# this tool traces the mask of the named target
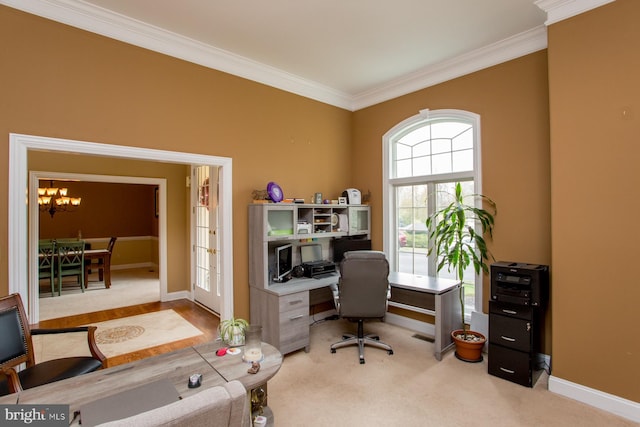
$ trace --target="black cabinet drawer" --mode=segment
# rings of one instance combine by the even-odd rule
[[[529,320],[533,320],[533,316],[534,310],[532,307],[528,306],[519,305],[503,303],[490,302],[490,314],[496,314],[511,317]]]
[[[533,378],[532,375],[532,362],[530,353],[518,351],[493,344],[490,343],[488,357],[488,372],[493,375],[525,386],[532,387]]]
[[[531,352],[532,348],[532,321],[514,318],[505,316],[491,315],[489,319],[490,342],[521,351]]]

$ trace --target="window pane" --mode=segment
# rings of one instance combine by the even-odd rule
[[[463,150],[465,151],[452,152],[452,158],[453,164],[452,171],[454,172],[469,171],[473,170],[473,150]]]
[[[448,139],[435,139],[433,140],[432,141],[432,152],[435,154],[442,153],[446,153],[451,151],[451,141]]]
[[[428,214],[428,185],[410,185],[408,186],[400,186],[396,188],[396,199],[398,207],[396,211],[398,240],[396,259],[397,270],[402,272],[426,275],[428,274],[426,219]]]
[[[413,158],[413,173],[410,175],[413,176],[430,175],[431,173],[430,157],[423,157],[419,158]]]
[[[401,144],[397,143],[399,144],[396,144],[396,155],[395,159],[398,160],[407,159],[411,157],[412,153],[411,147]]]
[[[404,136],[399,139],[398,142],[404,144],[411,146],[415,145],[421,142],[426,141],[430,139],[430,126],[424,126],[410,132]]]
[[[423,142],[414,146],[412,155],[415,157],[426,156],[430,154],[431,154],[431,146],[429,142]]]
[[[439,121],[431,124],[431,138],[454,138],[471,128],[470,124],[462,122],[448,121]]]
[[[473,147],[473,135],[472,128],[470,127],[459,135],[453,138],[453,147],[452,145],[453,150],[472,149]]]
[[[441,154],[432,156],[432,173],[435,174],[448,173],[452,171],[451,158],[451,153]]]
[[[412,176],[411,160],[409,159],[409,160],[396,161],[396,166],[395,177],[399,178]]]

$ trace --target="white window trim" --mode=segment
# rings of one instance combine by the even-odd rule
[[[394,185],[414,182],[416,177],[390,179],[393,167],[390,148],[392,141],[409,127],[415,126],[421,122],[439,119],[463,119],[473,123],[474,141],[474,156],[473,154],[475,192],[482,195],[481,144],[481,126],[480,115],[468,111],[453,109],[445,109],[435,110],[423,109],[417,114],[404,120],[396,125],[383,135],[382,144],[383,172],[382,176],[383,202],[383,250],[389,259],[391,271],[396,271],[395,258],[390,255],[397,249],[398,239],[394,237],[396,220],[395,215],[395,209],[391,209],[391,203],[394,199]],[[481,312],[483,304],[483,273],[475,276],[475,310]],[[451,181],[463,175],[459,173],[442,174],[443,181]]]

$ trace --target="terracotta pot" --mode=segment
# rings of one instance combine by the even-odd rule
[[[459,359],[468,362],[481,362],[483,359],[482,352],[486,339],[484,335],[478,332],[472,331],[467,331],[467,336],[471,335],[478,338],[476,341],[467,341],[456,336],[465,332],[461,329],[452,331],[451,335],[456,345],[455,356]]]

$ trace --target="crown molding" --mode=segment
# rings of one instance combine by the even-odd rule
[[[547,26],[572,17],[614,1],[616,0],[536,0],[534,3],[541,9],[547,13],[547,20],[545,23]]]
[[[413,73],[374,89],[355,96],[353,101],[352,110],[357,110],[404,95],[474,72],[541,50],[547,48],[547,34],[545,26],[538,27],[468,53],[434,65]]]
[[[0,4],[107,37],[250,80],[344,109],[355,111],[403,95],[546,48],[546,29],[542,26],[463,55],[428,67],[359,94],[348,94],[235,54],[89,4],[79,0],[0,0]],[[597,0],[580,0],[591,3]]]
[[[320,84],[232,53],[130,18],[78,0],[0,0],[1,4],[58,22],[170,56],[280,89],[342,108],[349,109],[351,104],[351,96]]]

